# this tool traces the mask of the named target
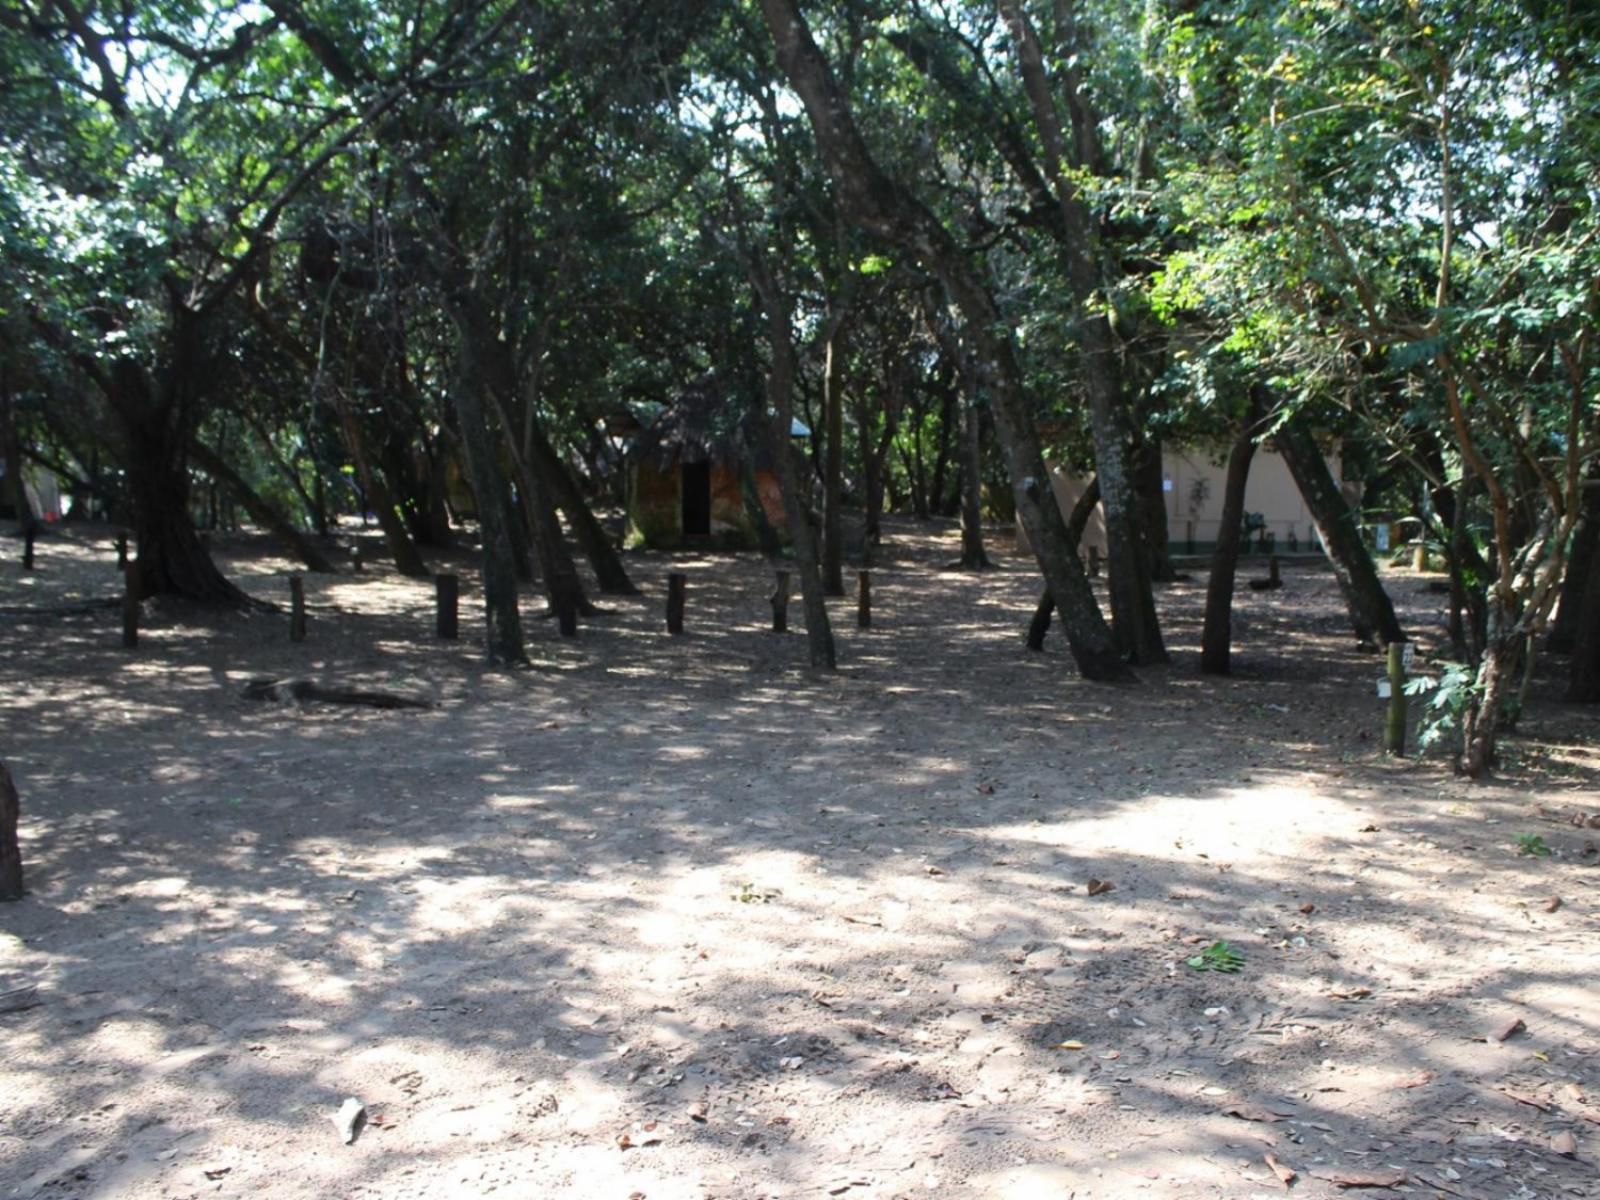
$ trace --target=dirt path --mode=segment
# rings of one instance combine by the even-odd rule
[[[114,609],[43,610],[115,592],[108,538],[42,541],[37,574],[0,573],[0,749],[22,789],[30,897],[0,909],[0,991],[36,983],[36,1006],[0,1014],[0,1197],[647,1197],[1251,1197],[1282,1192],[1267,1155],[1298,1172],[1294,1195],[1340,1195],[1332,1174],[1395,1182],[1372,1196],[1594,1197],[1600,1153],[1600,831],[1570,824],[1571,813],[1600,813],[1595,714],[1538,699],[1499,783],[1473,789],[1433,763],[1382,761],[1376,663],[1345,639],[1329,576],[1292,569],[1281,593],[1239,593],[1239,675],[1219,682],[1195,674],[1203,577],[1165,590],[1162,614],[1176,665],[1119,690],[1077,680],[1057,636],[1041,656],[1020,648],[1036,583],[1022,563],[980,577],[941,572],[957,540],[904,525],[874,575],[874,629],[860,633],[843,601],[835,611],[843,669],[831,678],[802,672],[803,636],[767,633],[769,572],[756,557],[632,559],[644,598],[618,601],[573,643],[534,623],[536,670],[496,675],[479,669],[470,589],[460,645],[431,641],[430,590],[381,571],[310,580],[311,638],[292,646],[278,614],[209,621],[169,607],[150,613],[140,651],[120,650]],[[435,696],[426,713],[259,703],[241,697],[248,678],[300,675]],[[1426,652],[1443,640],[1437,601],[1404,576],[1393,587]],[[252,591],[279,599],[287,564],[240,546],[227,565]],[[689,636],[668,639],[659,613],[668,567],[690,573]],[[1185,961],[1221,939],[1244,955],[1239,974],[1193,971]],[[346,1146],[330,1119],[347,1095],[364,1100],[370,1123]],[[1550,857],[1518,853],[1518,835],[1538,835]]]

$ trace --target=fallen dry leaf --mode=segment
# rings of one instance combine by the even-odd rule
[[[1506,1041],[1517,1033],[1526,1030],[1526,1025],[1522,1018],[1518,1017],[1497,1028],[1491,1035],[1493,1041],[1502,1043]]]
[[[1548,1102],[1530,1094],[1509,1089],[1501,1089],[1506,1096],[1514,1101],[1546,1112],[1550,1111],[1550,1106]]]
[[[232,1167],[222,1167],[211,1169],[205,1169],[204,1174],[207,1179],[214,1181],[222,1178],[231,1172]]]
[[[1333,998],[1344,1000],[1356,1000],[1368,997],[1372,994],[1369,988],[1362,986],[1352,988],[1331,990],[1328,994]]]
[[[1315,911],[1316,907],[1314,903],[1308,902],[1299,906],[1299,910],[1302,914],[1309,915]]]
[[[1422,1070],[1402,1080],[1394,1085],[1398,1089],[1411,1089],[1424,1086],[1435,1078],[1435,1072],[1428,1070]]]
[[[687,1114],[692,1121],[703,1123],[707,1122],[708,1106],[703,1100],[691,1104],[687,1110]]]
[[[1575,1136],[1569,1131],[1563,1130],[1552,1136],[1550,1145],[1553,1152],[1566,1157],[1575,1157],[1577,1152],[1577,1144]]]
[[[1333,1183],[1340,1188],[1386,1188],[1396,1186],[1407,1181],[1406,1172],[1399,1170],[1367,1171],[1332,1168],[1312,1168],[1309,1173],[1315,1177]]]
[[[1068,1040],[1055,1044],[1052,1048],[1056,1049],[1073,1050],[1081,1050],[1086,1047],[1081,1041],[1073,1040]]]
[[[1556,896],[1552,896],[1543,901],[1543,909],[1548,913],[1553,913],[1559,909],[1562,904],[1562,900]]]
[[[1297,1171],[1280,1161],[1273,1152],[1269,1151],[1263,1154],[1263,1159],[1266,1164],[1276,1175],[1286,1191],[1290,1189],[1290,1185],[1297,1176]]]
[[[1380,831],[1378,825],[1370,823],[1360,828],[1359,832],[1376,832]]]
[[[1087,895],[1093,896],[1105,893],[1114,890],[1114,885],[1111,881],[1092,878],[1088,881],[1087,888]]]

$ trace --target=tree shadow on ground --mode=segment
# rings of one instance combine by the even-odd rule
[[[214,622],[160,612],[137,655],[120,652],[108,613],[31,618],[0,629],[9,756],[21,766],[32,896],[1,911],[0,970],[41,984],[41,1005],[1,1016],[11,1110],[0,1153],[17,1195],[139,1196],[186,1189],[281,1195],[503,1194],[795,1195],[995,1194],[1039,1184],[1018,1163],[1061,1167],[1082,1195],[1223,1196],[1272,1185],[1266,1150],[1303,1172],[1300,1195],[1335,1194],[1313,1169],[1402,1169],[1434,1195],[1585,1195],[1592,1169],[1551,1149],[1568,1132],[1589,1156],[1600,1105],[1588,1099],[1600,1026],[1591,998],[1594,859],[1582,830],[1543,819],[1510,790],[1471,791],[1433,766],[1376,760],[1371,658],[1294,628],[1330,619],[1326,586],[1241,607],[1251,635],[1242,678],[1204,682],[1179,664],[1122,690],[1077,681],[1060,651],[1029,657],[1018,646],[1033,583],[1023,570],[952,579],[932,541],[876,574],[875,628],[842,636],[847,665],[836,677],[797,672],[802,642],[764,630],[766,567],[755,559],[645,558],[634,565],[648,590],[570,643],[537,628],[533,672],[485,674],[468,648],[426,641],[427,590],[374,571],[321,584],[309,644],[290,647],[270,614]],[[430,690],[442,705],[422,714],[263,706],[238,696],[246,676],[307,673]],[[667,567],[691,570],[691,635],[667,639],[656,612]],[[1184,654],[1195,637],[1192,584],[1164,594],[1169,641]],[[1548,807],[1594,806],[1594,776],[1536,777]],[[354,1146],[341,1146],[328,1119],[347,1093],[362,1097],[374,1120]],[[1240,975],[1197,972],[1185,960],[1218,939],[1244,952]],[[1539,833],[1552,857],[1517,855],[1522,831]]]

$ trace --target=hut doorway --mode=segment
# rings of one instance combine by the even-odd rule
[[[710,462],[692,463],[681,463],[682,532],[685,537],[709,536],[711,532],[711,466]]]

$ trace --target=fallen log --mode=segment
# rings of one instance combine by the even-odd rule
[[[253,679],[246,684],[243,695],[247,699],[281,702],[318,702],[364,706],[382,709],[430,709],[436,706],[431,700],[403,694],[380,691],[326,686],[311,679]]]

